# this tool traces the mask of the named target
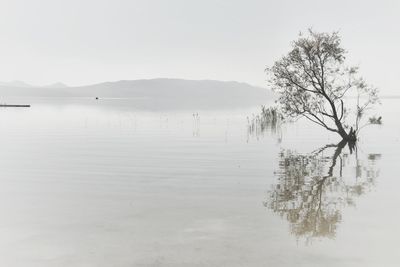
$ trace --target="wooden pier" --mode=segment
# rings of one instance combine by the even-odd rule
[[[29,107],[32,105],[25,105],[11,104],[0,104],[0,107]]]

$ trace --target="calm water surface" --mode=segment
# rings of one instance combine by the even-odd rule
[[[0,239],[0,266],[245,266],[399,266],[400,232],[398,225],[400,199],[398,178],[400,123],[398,119],[400,100],[384,100],[380,110],[385,125],[366,128],[356,149],[341,146],[337,137],[315,126],[303,121],[270,131],[249,131],[248,121],[259,108],[234,110],[141,111],[134,109],[128,100],[80,100],[36,99],[30,109],[0,109]]]

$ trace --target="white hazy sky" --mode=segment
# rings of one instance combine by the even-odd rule
[[[337,0],[333,1],[313,0],[245,0],[69,0],[0,0],[0,81],[21,80],[38,85],[60,81],[72,85],[79,85],[114,80],[165,77],[200,79],[235,80],[263,86],[265,82],[264,69],[289,50],[290,42],[310,26],[319,31],[340,30],[350,62],[359,65],[362,73],[369,82],[379,87],[384,94],[396,94],[399,79],[400,45],[400,1],[377,0],[373,1]]]

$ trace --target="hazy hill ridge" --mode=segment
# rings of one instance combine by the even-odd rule
[[[270,98],[272,94],[267,89],[249,85],[245,83],[208,80],[195,80],[169,79],[161,78],[159,79],[137,80],[124,80],[113,82],[107,82],[85,86],[73,87],[67,87],[62,84],[58,83],[53,86],[37,87],[22,87],[0,84],[0,97],[86,97],[93,98],[97,97],[102,98],[134,98],[155,105],[171,105],[188,106],[192,105],[201,106],[245,106],[262,104]]]

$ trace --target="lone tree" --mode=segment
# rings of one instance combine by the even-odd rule
[[[292,49],[287,55],[276,61],[272,67],[267,69],[270,76],[270,83],[273,90],[279,94],[278,102],[284,114],[293,118],[304,117],[330,131],[338,133],[345,141],[355,142],[360,129],[369,124],[381,124],[381,118],[371,118],[362,126],[361,121],[365,116],[366,111],[379,101],[376,88],[367,85],[363,78],[358,77],[358,67],[346,67],[344,63],[346,51],[341,46],[341,39],[337,32],[330,33],[317,33],[310,29],[307,36],[300,35],[298,39],[293,42]],[[354,98],[345,98],[350,95]]]

